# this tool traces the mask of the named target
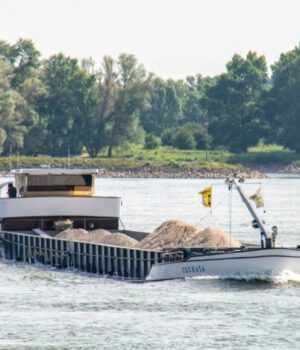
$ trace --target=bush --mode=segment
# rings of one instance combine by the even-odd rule
[[[172,146],[176,148],[183,149],[194,149],[203,150],[210,147],[212,143],[212,138],[210,134],[208,134],[206,129],[201,124],[193,123],[188,123],[178,127],[171,129],[165,129],[161,136],[163,146]]]
[[[160,138],[151,133],[147,134],[146,133],[145,140],[144,148],[147,149],[155,149],[159,148],[159,147],[161,143]]]
[[[210,134],[203,128],[202,127],[198,127],[194,132],[194,136],[196,143],[196,149],[201,150],[209,149],[212,143],[212,138]]]
[[[173,146],[180,149],[195,149],[196,145],[196,142],[193,133],[193,131],[185,128],[179,128],[175,134],[174,137],[173,142]]]
[[[166,129],[162,132],[161,136],[161,140],[163,145],[166,146],[173,146],[173,141],[174,133],[175,133],[174,129]]]

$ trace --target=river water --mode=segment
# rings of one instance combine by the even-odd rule
[[[0,349],[170,349],[298,349],[300,345],[300,276],[287,272],[271,280],[267,278],[251,279],[202,278],[151,283],[133,283],[102,278],[82,273],[57,270],[49,267],[37,266],[1,261],[0,266]],[[233,193],[233,208],[230,216],[228,190],[221,180],[125,179],[97,179],[97,194],[102,195],[117,195],[123,198],[122,216],[124,226],[129,229],[151,231],[165,220],[172,218],[181,219],[195,224],[200,227],[216,226],[228,232],[230,225],[233,238],[259,243],[259,235],[251,226],[251,219],[237,193]],[[272,175],[260,183],[252,180],[243,186],[250,196],[261,184],[264,196],[266,212],[259,209],[267,224],[279,226],[278,245],[300,245],[300,178],[288,176],[284,178]],[[213,210],[202,207],[198,192],[213,183],[213,189]]]

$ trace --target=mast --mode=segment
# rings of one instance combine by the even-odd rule
[[[235,177],[228,179],[228,185],[230,190],[233,186],[235,187],[250,213],[257,224],[257,225],[260,230],[261,234],[264,238],[265,242],[265,248],[271,248],[272,246],[272,241],[270,237],[267,229],[264,223],[264,222],[259,216],[257,212],[245,194],[237,179]],[[263,247],[263,240],[262,242],[262,249]]]

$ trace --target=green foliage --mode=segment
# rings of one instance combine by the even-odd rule
[[[269,122],[274,128],[278,130],[277,137],[282,144],[300,153],[300,140],[299,138],[300,122],[299,114],[300,116],[300,44],[293,50],[281,55],[279,61],[272,66],[273,76],[273,85],[269,97],[267,113]]]
[[[259,153],[261,152],[244,153],[236,154],[229,157],[228,161],[233,164],[254,165],[285,165],[293,163],[299,157],[296,153],[291,151],[283,150],[284,151],[265,152]]]
[[[126,141],[134,141],[142,137],[139,127],[139,112],[148,105],[148,88],[151,78],[146,72],[143,66],[138,64],[137,60],[133,55],[121,54],[116,64],[119,72],[115,71],[115,75],[117,80],[112,87],[111,102],[112,108],[112,112],[107,124],[108,140],[108,156],[112,157],[112,148],[118,146]]]
[[[71,167],[101,168],[105,168],[109,170],[129,168],[133,170],[137,168],[146,167],[158,168],[167,167],[191,169],[209,168],[225,168],[236,169],[240,164],[247,165],[271,165],[300,164],[300,157],[296,152],[285,149],[278,149],[278,146],[260,146],[252,148],[248,153],[233,154],[227,151],[208,151],[208,161],[206,161],[205,151],[191,150],[181,150],[168,147],[163,147],[153,150],[145,150],[142,145],[136,145],[132,144],[125,152],[123,148],[115,148],[115,158],[110,158],[103,156],[97,158],[79,157],[70,157],[72,158],[42,156],[32,157],[0,157],[0,171],[8,171],[10,168],[10,163],[12,168],[16,168],[18,164],[22,167],[37,167],[41,165],[48,165],[54,167],[67,167],[70,160]]]
[[[247,165],[283,165],[290,164],[296,161],[299,157],[295,152],[284,148],[283,146],[275,144],[266,144],[259,142],[257,146],[249,147],[247,153],[243,153],[231,155],[228,160],[233,163],[237,163]]]
[[[39,68],[39,61],[40,53],[35,47],[31,40],[20,38],[14,45],[10,45],[4,41],[0,41],[0,57],[10,64],[13,69],[13,76],[11,80],[11,84],[12,88],[18,90],[24,81],[29,78],[33,76],[35,69]]]
[[[176,129],[166,129],[162,132],[161,136],[161,140],[163,145],[166,146],[172,146],[173,144],[173,138],[175,130]]]
[[[150,104],[142,110],[140,116],[141,124],[145,131],[149,133],[153,133],[157,135],[161,134],[163,130],[171,126],[177,126],[182,118],[182,99],[180,96],[180,90],[177,83],[172,80],[164,81],[161,79],[157,78],[150,81],[148,92],[149,90]]]
[[[264,56],[258,57],[256,53],[249,52],[245,59],[236,54],[231,61],[227,64],[227,72],[219,76],[215,84],[207,92],[206,103],[208,112],[211,117],[209,129],[215,140],[215,146],[223,145],[235,152],[245,152],[249,146],[255,145],[264,134],[265,128],[264,112],[260,105],[260,100],[262,95],[266,88],[267,80],[267,68]]]
[[[13,66],[6,60],[0,59],[0,149],[1,153],[8,154],[14,151],[21,150],[23,147],[24,136],[28,130],[28,128],[31,124],[31,121],[34,114],[33,110],[19,92],[18,92],[11,87],[13,76]]]
[[[265,144],[261,142],[260,142],[255,146],[249,147],[248,149],[248,153],[268,153],[277,152],[286,151],[288,152],[289,150],[284,148],[282,145],[274,144]]]
[[[0,154],[5,155],[12,153],[31,155],[49,154],[53,156],[81,155],[83,150],[91,157],[112,155],[140,162],[179,166],[202,162],[206,163],[205,150],[209,150],[209,159],[218,163],[230,162],[248,164],[279,164],[297,162],[300,151],[299,131],[300,127],[300,44],[289,52],[282,54],[280,58],[272,67],[272,77],[268,78],[265,57],[249,51],[245,58],[235,54],[227,64],[226,72],[216,77],[208,78],[197,75],[188,77],[184,80],[166,80],[150,75],[132,54],[121,54],[116,60],[108,56],[103,58],[101,68],[97,70],[92,59],[83,59],[80,65],[76,59],[59,54],[40,62],[40,53],[30,39],[20,39],[12,45],[0,40]],[[159,138],[163,145],[172,147],[159,147]],[[135,148],[136,154],[129,154]],[[267,146],[262,143],[279,145]]]
[[[87,99],[88,103],[85,107],[89,112],[82,114],[82,121],[84,125],[82,136],[83,143],[91,157],[96,157],[101,148],[108,147],[108,155],[112,157],[112,149],[121,145],[129,141],[142,142],[144,136],[143,131],[139,126],[139,114],[141,109],[146,108],[148,101],[148,97],[147,90],[150,78],[142,66],[138,64],[137,60],[133,55],[121,54],[117,62],[110,57],[105,57],[103,61],[101,70],[96,77],[95,84],[90,86],[89,98]]]
[[[81,137],[83,124],[82,121],[82,104],[86,101],[91,78],[80,68],[77,60],[67,57],[62,54],[58,54],[51,57],[45,61],[42,73],[42,77],[48,92],[46,96],[39,106],[41,118],[41,125],[46,125],[47,132],[44,139],[44,144],[39,153],[49,154],[53,156],[58,156],[67,155],[68,151],[72,154],[81,154],[83,145]]]
[[[195,149],[196,145],[195,139],[193,133],[193,131],[186,128],[179,128],[175,133],[173,137],[173,146],[179,149]]]
[[[206,110],[203,101],[206,92],[208,88],[212,83],[212,79],[208,78],[204,78],[199,75],[195,77],[189,77],[184,81],[179,80],[179,81],[170,80],[164,81],[158,78],[153,79],[149,87],[150,99],[150,106],[146,109],[141,111],[140,119],[142,126],[146,132],[161,135],[163,131],[169,128],[173,128],[188,123],[203,123],[206,117]]]
[[[205,161],[205,151],[189,150],[181,150],[165,147],[161,147],[154,150],[145,150],[142,145],[131,145],[131,148],[124,152],[123,148],[116,148],[114,158],[109,158],[105,155],[96,158],[82,157],[72,157],[69,159],[66,157],[58,157],[42,156],[30,157],[20,156],[18,159],[16,156],[8,157],[0,157],[0,171],[9,171],[11,166],[12,169],[17,168],[18,165],[25,168],[38,167],[42,165],[47,165],[53,167],[68,167],[69,161],[71,167],[90,168],[105,168],[109,170],[118,169],[133,169],[144,167],[150,167],[154,168],[169,167],[196,169],[205,167],[208,168],[236,168],[236,165],[225,164],[229,156],[229,153],[215,152],[209,152],[210,162]]]
[[[155,149],[159,148],[159,147],[161,143],[160,138],[156,137],[154,134],[150,133],[145,135],[145,141],[144,148],[147,149]]]
[[[188,123],[179,127],[171,129],[166,129],[162,134],[162,141],[163,145],[176,147],[180,149],[209,149],[212,142],[212,137],[208,134],[207,130],[203,125],[194,123]]]

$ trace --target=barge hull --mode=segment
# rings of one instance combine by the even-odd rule
[[[222,277],[242,277],[246,278],[251,277],[269,276],[271,277],[279,275],[285,271],[291,271],[295,273],[300,273],[300,250],[291,248],[273,248],[269,249],[254,249],[246,251],[226,252],[219,254],[213,254],[190,258],[184,261],[166,262],[153,265],[146,281],[155,281],[175,279],[182,279],[192,277],[205,277],[209,276]]]
[[[123,247],[112,246],[75,241],[62,240],[49,237],[41,237],[34,235],[12,232],[2,231],[3,251],[4,258],[8,260],[20,261],[33,264],[38,263],[52,266],[64,269],[74,269],[103,276],[111,276],[123,279],[144,281],[146,277],[151,269],[152,265],[161,262],[161,252],[157,251],[145,250]]]

